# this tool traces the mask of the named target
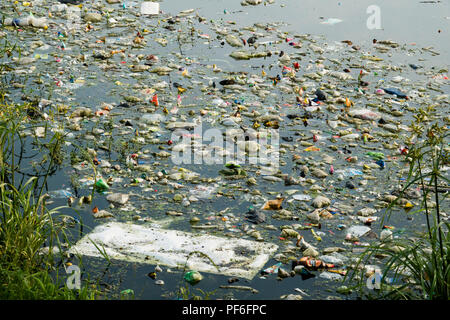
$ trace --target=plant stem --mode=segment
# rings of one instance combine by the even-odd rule
[[[438,226],[438,230],[439,242],[441,258],[443,266],[443,276],[445,280],[446,274],[446,260],[444,256],[443,247],[442,237],[442,233],[440,221],[440,213],[439,202],[439,198],[437,190],[437,174],[435,174],[434,181],[435,192],[436,210],[437,220]],[[445,290],[445,295],[444,297],[446,301],[447,299],[447,290]]]
[[[425,188],[423,178],[420,162],[420,161],[418,158],[417,161],[419,170],[420,180],[421,178],[422,191],[424,194],[424,204],[426,212],[426,217],[428,233],[429,233],[430,243],[432,243],[432,239],[431,228],[429,218],[429,213],[426,199],[427,195],[425,192]]]

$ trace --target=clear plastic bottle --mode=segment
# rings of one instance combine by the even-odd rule
[[[22,18],[6,18],[4,21],[4,25],[13,26],[30,26],[31,16],[28,17]]]
[[[29,17],[19,18],[6,18],[4,21],[4,25],[11,26],[19,26],[23,27],[28,26],[32,26],[38,28],[46,28],[48,27],[47,20],[45,17],[40,18],[36,18],[32,16],[27,16]]]
[[[34,26],[32,27],[41,28],[46,28],[48,27],[47,23],[47,19],[45,17],[39,18],[31,17],[29,26],[30,25]]]

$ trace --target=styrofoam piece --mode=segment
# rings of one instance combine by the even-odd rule
[[[348,229],[347,228],[347,233],[351,235],[352,236],[361,237],[368,233],[371,229],[370,227],[364,226],[354,225],[356,226],[353,226]]]
[[[184,268],[197,271],[245,278],[251,280],[266,263],[278,248],[276,244],[241,239],[225,238],[204,234],[196,234],[187,232],[157,228],[142,225],[112,222],[95,227],[91,233],[86,235],[70,249],[70,253],[99,257],[103,257],[92,241],[108,254],[109,258],[113,259],[150,264],[157,264],[172,267]],[[200,252],[209,257],[214,263],[204,256],[192,252]]]
[[[151,2],[143,2],[141,5],[141,14],[146,15],[158,15],[159,13],[159,3]]]

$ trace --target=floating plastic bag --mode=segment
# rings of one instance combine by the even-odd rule
[[[323,272],[318,276],[321,278],[328,280],[333,280],[337,281],[342,280],[342,276],[336,273],[328,272]]]
[[[359,170],[352,168],[348,168],[350,169],[341,170],[337,170],[334,172],[338,174],[342,174],[346,177],[352,177],[358,175],[363,175],[363,172]]]
[[[282,263],[280,263],[282,262],[278,263],[270,267],[263,270],[263,273],[268,274],[274,274],[278,273],[279,268],[281,267]]]
[[[215,193],[217,188],[214,186],[207,186],[199,185],[192,189],[190,189],[190,193],[197,198],[202,199],[209,199],[213,198],[214,194]]]
[[[49,191],[47,194],[52,198],[66,198],[73,197],[73,195],[70,191],[62,189],[60,190]]]
[[[303,194],[295,194],[297,195],[292,195],[293,199],[300,201],[308,201],[312,199],[311,196]]]
[[[366,120],[378,120],[382,117],[381,116],[380,114],[375,112],[368,109],[353,109],[355,110],[350,110],[348,114],[352,117],[361,119]]]
[[[337,265],[344,265],[348,258],[343,255],[336,252],[333,253],[328,255],[323,255],[318,257],[318,259],[320,259],[326,263]]]
[[[332,25],[334,25],[338,23],[343,22],[343,20],[336,18],[330,18],[322,22],[321,23],[321,24]]]
[[[349,235],[353,237],[359,237],[363,236],[368,233],[371,229],[370,227],[364,226],[351,226],[347,231],[347,235]]]

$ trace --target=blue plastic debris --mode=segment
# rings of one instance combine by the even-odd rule
[[[383,88],[384,91],[389,94],[394,95],[395,95],[400,98],[408,98],[406,94],[395,88]]]

